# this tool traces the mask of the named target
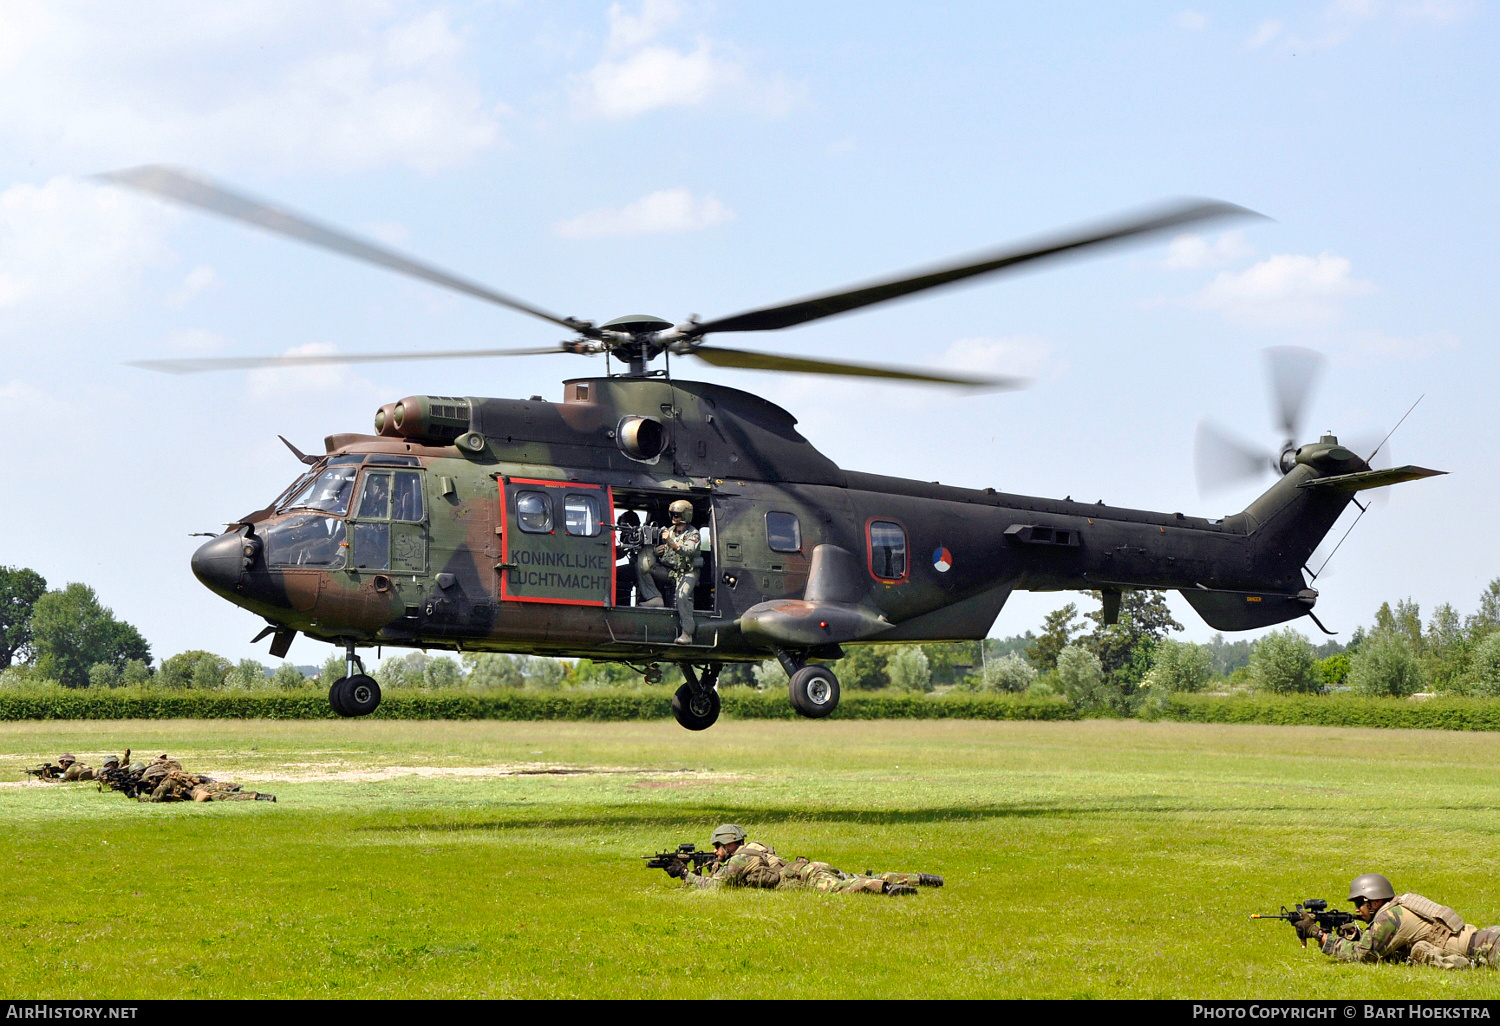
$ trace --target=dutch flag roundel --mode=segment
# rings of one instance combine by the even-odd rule
[[[934,567],[938,572],[945,573],[953,566],[953,558],[951,553],[946,547],[940,546],[933,553],[932,557]]]

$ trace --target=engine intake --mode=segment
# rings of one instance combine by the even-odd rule
[[[440,396],[410,396],[394,404],[382,407],[377,411],[375,423],[377,433],[388,436],[392,434],[419,441],[442,443],[450,443],[470,430],[471,404],[468,398]]]

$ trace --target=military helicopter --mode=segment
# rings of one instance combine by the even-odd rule
[[[979,276],[1250,212],[1221,202],[1188,201],[986,254],[957,264],[708,321],[626,315],[601,324],[560,316],[178,169],[149,166],[104,174],[102,179],[226,216],[542,319],[571,333],[557,346],[527,349],[145,361],[135,365],[174,373],[342,362],[566,353],[606,356],[606,374],[564,381],[562,401],[418,395],[380,406],[371,432],[331,433],[320,457],[291,450],[308,468],[265,507],[240,518],[193,553],[192,571],[210,590],[265,619],[273,656],[284,657],[297,632],[345,648],[347,673],[330,688],[330,704],[341,716],[367,716],[382,697],[357,650],[389,645],[619,660],[658,683],[663,662],[680,665],[686,681],[673,697],[673,715],[686,729],[704,730],[719,716],[718,676],[726,663],[776,658],[788,673],[790,703],[803,717],[824,718],[839,705],[839,682],[828,665],[850,645],[983,639],[1013,590],[1099,590],[1107,623],[1115,621],[1126,589],[1178,589],[1209,626],[1235,632],[1310,616],[1318,595],[1303,574],[1308,557],[1358,492],[1439,473],[1415,466],[1378,470],[1331,434],[1305,444],[1295,440],[1309,372],[1296,356],[1277,362],[1285,441],[1264,457],[1242,447],[1216,457],[1273,471],[1277,480],[1242,512],[1217,520],[941,485],[840,469],[798,432],[793,415],[758,396],[725,386],[676,378],[650,365],[659,357],[691,356],[716,366],[868,377],[961,387],[1016,388],[1020,381],[763,353],[705,344],[707,336],[790,327]],[[660,600],[658,556],[675,507],[679,540],[696,530],[697,552],[674,605]]]

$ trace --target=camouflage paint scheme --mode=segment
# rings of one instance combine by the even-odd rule
[[[1418,895],[1400,895],[1378,911],[1357,941],[1332,933],[1324,943],[1323,952],[1340,961],[1416,961],[1413,949],[1422,942],[1432,945],[1440,954],[1468,959],[1470,964],[1493,968],[1500,964],[1500,926],[1480,929],[1464,924],[1455,932],[1447,924],[1424,917],[1400,904],[1405,899],[1427,900]],[[1425,964],[1443,964],[1428,956]]]
[[[1429,475],[1418,467],[1376,472],[1330,437],[1297,450],[1295,466],[1244,511],[1219,521],[912,481],[839,469],[796,431],[792,415],[759,397],[719,385],[653,377],[610,377],[566,381],[563,402],[416,396],[380,410],[376,435],[334,434],[309,474],[338,465],[352,481],[350,512],[313,520],[286,505],[294,492],[243,519],[195,553],[192,569],[211,590],[266,619],[277,632],[272,653],[282,656],[296,631],[330,643],[513,652],[645,663],[662,660],[699,664],[761,660],[779,649],[798,660],[834,657],[848,642],[903,643],[983,638],[1013,590],[1103,590],[1145,588],[1180,590],[1209,624],[1221,630],[1245,630],[1305,616],[1316,599],[1300,568],[1357,490]],[[690,499],[698,526],[708,526],[694,644],[677,647],[675,611],[622,605],[617,576],[634,572],[607,525],[590,537],[567,534],[563,505],[566,494],[598,496],[601,520],[613,520],[615,507],[643,509],[664,526],[670,500]],[[402,472],[420,477],[420,496],[407,495],[406,517],[364,518],[354,506],[373,474],[388,474],[384,489]],[[312,532],[321,565],[268,566],[267,538],[281,552],[278,533]],[[518,530],[515,503],[523,490],[553,496],[552,527],[541,535]],[[768,514],[795,516],[795,550],[774,552],[768,543]],[[661,428],[634,456],[624,450],[640,436],[641,417]],[[571,577],[525,577],[547,561]],[[905,560],[879,545],[904,533]]]

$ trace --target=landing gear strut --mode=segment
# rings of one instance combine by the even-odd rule
[[[377,681],[365,673],[363,664],[352,643],[346,643],[346,674],[331,685],[329,692],[329,703],[336,713],[344,717],[358,717],[368,715],[377,708],[381,700],[381,690]]]
[[[776,656],[789,677],[789,698],[792,706],[800,715],[810,718],[824,718],[831,714],[837,706],[840,698],[840,687],[837,677],[826,665],[808,664],[800,657],[784,649],[776,649]]]
[[[673,715],[680,724],[687,729],[696,731],[705,729],[713,724],[719,716],[721,705],[720,697],[715,688],[722,664],[710,663],[704,666],[701,679],[693,665],[683,662],[680,666],[687,681],[675,693],[672,702]]]

